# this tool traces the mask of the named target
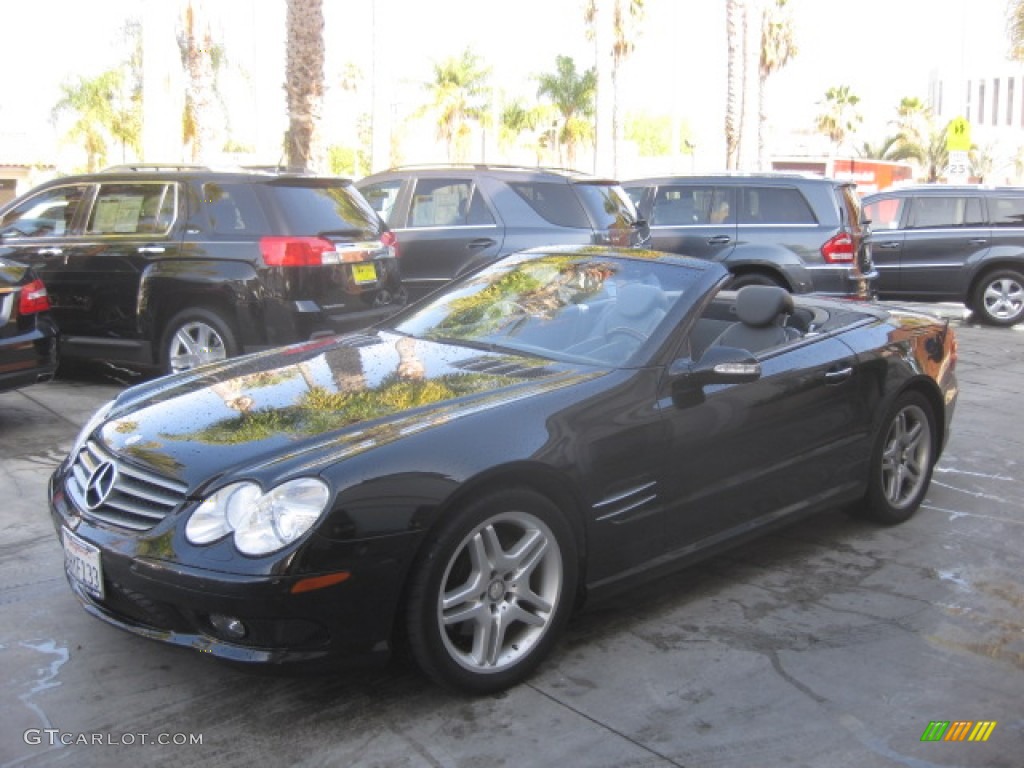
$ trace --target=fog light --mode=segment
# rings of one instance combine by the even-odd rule
[[[211,614],[209,618],[211,624],[218,632],[236,639],[240,639],[245,637],[247,633],[247,629],[243,622],[239,619],[218,614]]]

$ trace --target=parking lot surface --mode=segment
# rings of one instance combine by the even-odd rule
[[[1024,758],[1024,331],[974,326],[948,306],[959,336],[961,394],[952,434],[922,509],[907,525],[883,529],[834,510],[591,608],[576,617],[562,641],[530,682],[498,696],[467,698],[442,691],[401,660],[384,667],[305,674],[258,674],[123,633],[86,615],[65,583],[61,550],[46,508],[46,481],[93,410],[118,392],[133,374],[100,367],[0,396],[0,660],[0,766],[210,765],[467,766],[849,766],[974,766],[1020,768]],[[988,740],[922,740],[937,723],[965,723]]]

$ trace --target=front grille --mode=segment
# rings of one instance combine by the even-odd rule
[[[101,520],[116,526],[141,531],[152,528],[186,499],[187,485],[129,465],[90,440],[75,459],[67,483],[67,491],[85,517]],[[106,483],[95,483],[101,487],[88,488],[90,479],[99,474],[106,474],[109,479]],[[110,465],[114,472],[95,473],[104,464]]]

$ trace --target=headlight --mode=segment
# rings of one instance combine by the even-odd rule
[[[322,481],[314,478],[302,478],[286,482],[264,493],[257,484],[249,482],[236,483],[220,489],[201,503],[191,515],[185,530],[187,540],[194,544],[206,544],[233,533],[235,546],[240,552],[250,555],[262,555],[278,550],[300,537],[313,526],[325,510],[329,496],[328,486]]]
[[[104,421],[114,406],[115,401],[111,400],[106,403],[97,410],[89,419],[80,431],[74,443],[69,456],[73,462],[77,456],[78,456],[92,432]]]

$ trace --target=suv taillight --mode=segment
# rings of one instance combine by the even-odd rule
[[[51,305],[46,288],[41,280],[37,279],[24,286],[20,294],[18,312],[22,315],[26,315],[33,314],[49,310]]]
[[[336,251],[334,243],[326,239],[317,237],[300,237],[269,236],[260,238],[260,247],[264,261],[269,266],[319,266],[324,264],[323,253]]]
[[[821,249],[822,256],[827,263],[836,264],[853,263],[855,260],[855,255],[853,239],[849,233],[843,232],[836,235],[824,243]]]
[[[381,233],[380,240],[382,244],[391,250],[393,257],[398,258],[400,254],[397,236],[391,230]]]

